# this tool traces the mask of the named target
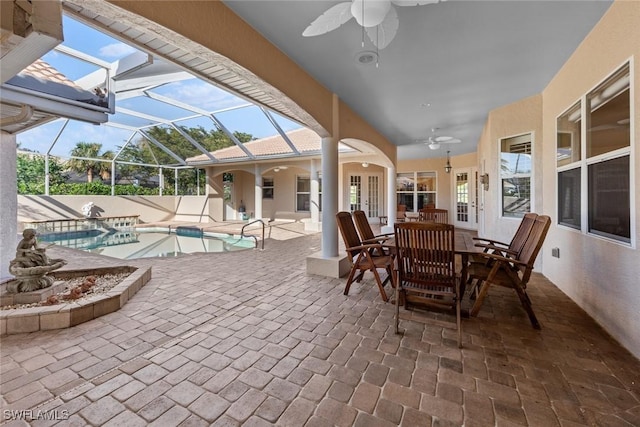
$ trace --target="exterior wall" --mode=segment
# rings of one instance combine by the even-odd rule
[[[203,196],[180,196],[175,198],[176,203],[174,220],[179,221],[198,222],[205,223],[210,222],[208,202],[208,198]]]
[[[481,191],[481,203],[483,207],[483,223],[480,229],[484,229],[483,236],[502,241],[510,241],[520,223],[519,219],[502,217],[500,201],[500,139],[527,133],[533,133],[532,149],[533,159],[532,184],[532,212],[543,213],[543,207],[542,190],[543,178],[542,153],[545,151],[543,142],[549,139],[543,139],[542,108],[542,95],[536,95],[510,105],[492,111],[489,115],[479,142],[477,159],[479,173],[489,173],[489,191]],[[542,251],[549,246],[545,244]]]
[[[478,146],[478,158],[479,170],[490,174],[490,190],[486,192],[484,235],[500,240],[510,240],[519,222],[501,218],[499,209],[498,150],[498,139],[530,131],[534,132],[533,211],[551,216],[553,221],[535,269],[540,271],[587,312],[616,339],[636,356],[640,358],[640,290],[637,285],[640,274],[640,252],[637,248],[640,237],[637,225],[640,221],[640,198],[632,194],[632,243],[631,247],[562,227],[557,225],[556,152],[556,118],[630,58],[640,58],[640,2],[616,1],[540,95],[531,97],[493,111],[489,115]],[[632,190],[640,187],[640,157],[637,149],[640,138],[640,75],[637,64],[632,63],[631,72],[632,89],[631,97]],[[561,256],[557,258],[551,257],[551,248],[559,248]]]
[[[103,210],[100,216],[139,215],[140,222],[146,223],[175,220],[176,212],[184,218],[193,218],[189,221],[199,221],[206,202],[206,196],[97,196],[71,196],[67,195],[45,196],[30,196],[18,195],[18,223],[33,220],[76,218],[83,217],[81,207],[89,202],[93,202],[95,206]]]
[[[214,221],[223,221],[224,204],[223,179],[222,174],[215,176],[207,172],[207,187],[206,191],[209,216]]]
[[[543,110],[545,149],[542,154],[544,195],[544,211],[557,222],[556,192],[555,129],[556,118],[581,97],[630,58],[635,57],[631,70],[631,164],[632,214],[632,240],[633,248],[557,226],[551,227],[543,253],[543,273],[585,310],[613,336],[635,355],[640,358],[640,290],[637,283],[640,276],[640,253],[638,249],[640,216],[640,199],[637,195],[640,187],[640,123],[640,69],[638,62],[640,55],[640,1],[616,1],[543,92],[544,103]],[[552,258],[549,250],[553,247],[560,248],[560,258]]]

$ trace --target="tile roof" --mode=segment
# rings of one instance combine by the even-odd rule
[[[41,59],[38,59],[19,73],[19,75],[27,75],[42,80],[51,81],[73,87],[78,89],[82,89],[63,74],[46,62]]]
[[[295,154],[280,134],[248,142],[243,145],[255,156],[268,156],[284,154]],[[308,154],[321,151],[321,139],[319,135],[310,129],[302,128],[285,133],[292,143],[301,154]],[[241,147],[233,146],[210,152],[217,160],[248,159]],[[203,154],[198,156],[186,159],[189,162],[196,162],[210,160],[207,156]]]

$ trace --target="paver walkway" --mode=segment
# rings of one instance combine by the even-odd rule
[[[370,273],[362,283],[353,285],[349,296],[342,295],[345,280],[305,275],[305,258],[320,249],[320,236],[292,231],[288,239],[268,239],[266,249],[135,261],[127,264],[153,264],[153,279],[121,310],[70,329],[1,337],[1,421],[7,425],[204,426],[374,426],[592,426],[640,426],[640,364],[551,283],[538,274],[531,280],[530,293],[543,330],[533,330],[514,293],[492,288],[479,317],[463,320],[463,349],[457,349],[453,316],[404,312],[403,337],[393,334],[393,305],[382,303]],[[71,260],[67,268],[120,264],[120,261],[57,249],[53,255]],[[10,418],[26,417],[41,419],[27,422]]]

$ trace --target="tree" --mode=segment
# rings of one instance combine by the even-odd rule
[[[110,162],[101,161],[97,159],[113,159],[113,152],[109,151],[100,154],[103,144],[97,143],[78,142],[75,147],[71,150],[71,156],[80,158],[72,158],[67,163],[67,169],[80,173],[86,173],[87,177],[87,182],[92,182],[95,175],[99,175],[103,178],[110,175]]]
[[[177,160],[144,137],[129,144],[121,151],[116,161],[125,161],[135,163],[166,165],[177,165]],[[149,135],[180,158],[184,159],[202,154],[200,150],[191,144],[179,131],[171,127],[154,127],[147,130]],[[181,126],[181,131],[200,144],[209,152],[235,145],[233,141],[221,130],[207,130],[201,126],[189,128]],[[118,164],[118,171],[121,177],[141,179],[146,179],[153,175],[157,174],[157,170],[149,167],[126,164]],[[195,177],[197,173],[193,171],[179,171],[179,190],[184,194],[194,194],[197,190]],[[233,132],[234,137],[243,143],[256,139],[252,135],[241,132]],[[171,174],[165,174],[165,189],[174,186],[175,176]]]
[[[17,186],[19,194],[43,194],[45,181],[45,160],[44,156],[27,154],[17,154]],[[56,158],[50,156],[49,161],[49,179],[50,185],[56,185],[65,182],[66,178],[63,173],[63,167],[60,161]]]

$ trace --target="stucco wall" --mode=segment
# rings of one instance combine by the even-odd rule
[[[533,210],[551,216],[553,222],[535,268],[541,272],[586,311],[616,339],[636,356],[640,357],[640,290],[638,283],[640,272],[640,251],[636,248],[640,237],[637,226],[640,218],[640,198],[632,194],[632,235],[633,246],[617,243],[557,225],[556,118],[631,57],[640,55],[640,2],[616,1],[541,94],[492,111],[489,115],[478,148],[478,164],[490,174],[491,189],[486,195],[484,234],[500,240],[510,240],[519,222],[515,220],[500,218],[498,172],[498,139],[530,131],[534,132],[533,156],[534,160]],[[637,64],[632,64],[631,71],[632,90],[632,134],[632,189],[640,188],[639,159],[637,147],[640,140],[640,98],[638,89],[640,82]],[[560,248],[560,258],[551,257],[551,248]]]
[[[140,221],[145,223],[154,222],[176,220],[176,213],[180,216],[180,220],[201,221],[206,204],[206,196],[103,196],[28,196],[18,195],[18,223],[33,220],[75,218],[82,217],[82,206],[89,202],[93,202],[95,206],[101,209],[101,216],[139,215]]]
[[[638,226],[640,222],[640,198],[637,194],[640,183],[640,157],[638,149],[640,142],[640,75],[637,61],[640,56],[640,1],[616,1],[543,92],[543,112],[545,149],[542,154],[543,172],[543,187],[547,190],[543,195],[544,210],[557,222],[555,152],[555,123],[557,117],[631,57],[636,57],[631,69],[631,101],[632,187],[636,195],[632,195],[632,240],[635,244],[635,248],[583,234],[577,231],[555,226],[551,228],[545,247],[560,247],[560,258],[552,258],[549,250],[543,252],[543,273],[609,331],[613,336],[638,357],[640,357],[640,288],[637,281],[640,276],[640,252],[637,248],[639,239]]]
[[[482,191],[482,203],[484,211],[484,220],[480,232],[483,236],[502,241],[510,241],[520,223],[519,219],[502,217],[500,194],[500,140],[509,137],[530,133],[532,134],[532,150],[533,160],[532,183],[532,201],[531,210],[538,213],[543,213],[542,185],[543,181],[542,155],[546,139],[543,139],[542,108],[542,95],[536,95],[504,107],[491,111],[487,119],[478,147],[477,161],[479,166],[479,173],[489,173],[489,191]],[[548,247],[544,244],[543,251]]]

